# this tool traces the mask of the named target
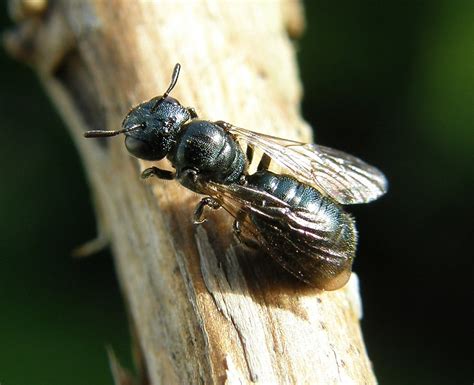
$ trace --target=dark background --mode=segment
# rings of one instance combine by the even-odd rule
[[[357,218],[360,234],[359,254],[354,267],[360,278],[364,307],[363,329],[369,353],[381,384],[471,384],[474,377],[472,367],[472,223],[474,211],[472,202],[474,130],[474,1],[434,1],[356,2],[347,0],[307,2],[307,32],[298,45],[301,72],[305,89],[303,115],[315,128],[316,141],[357,155],[384,170],[390,182],[389,195],[372,204],[348,208]],[[85,178],[75,149],[62,123],[30,70],[12,61],[0,50],[0,171],[2,179],[0,190],[0,305],[0,383],[7,385],[112,384],[104,346],[111,345],[125,364],[130,365],[126,316],[108,252],[85,260],[73,260],[68,256],[72,248],[95,236],[95,222]],[[0,17],[2,29],[10,24],[2,7]]]

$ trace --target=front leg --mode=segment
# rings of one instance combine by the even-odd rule
[[[168,170],[164,170],[156,167],[151,167],[146,169],[141,173],[141,177],[142,179],[146,179],[152,176],[154,176],[160,179],[171,180],[175,179],[176,174],[173,172]]]
[[[215,210],[220,208],[221,204],[215,199],[211,197],[206,197],[201,199],[201,200],[197,205],[194,212],[193,221],[194,224],[201,224],[207,220],[203,217],[202,219],[204,208],[207,206]]]

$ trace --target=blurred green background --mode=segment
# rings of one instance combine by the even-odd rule
[[[306,4],[308,27],[298,49],[305,94],[303,105],[304,116],[316,129],[315,135],[318,142],[359,156],[382,169],[390,180],[390,194],[373,204],[350,207],[358,222],[361,239],[354,270],[359,274],[364,305],[363,328],[368,349],[380,384],[469,384],[474,379],[472,367],[472,235],[474,211],[472,202],[474,135],[474,1],[428,1],[360,2],[344,1],[312,1]],[[0,119],[2,138],[0,142],[0,210],[2,220],[0,224],[0,381],[1,385],[112,384],[104,346],[111,345],[124,363],[131,366],[126,316],[110,257],[106,251],[93,258],[78,261],[69,257],[70,249],[95,236],[95,223],[87,186],[76,151],[62,123],[30,70],[12,61],[0,50]],[[2,29],[11,24],[2,6],[0,17]]]

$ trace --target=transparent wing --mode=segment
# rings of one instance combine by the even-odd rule
[[[376,199],[387,191],[387,180],[381,171],[357,158],[344,152],[314,144],[306,144],[257,133],[230,125],[226,126],[231,134],[252,146],[258,147],[300,181],[316,188],[341,204],[347,204],[366,203]]]
[[[246,238],[251,238],[251,243],[265,250],[275,261],[292,274],[301,280],[320,289],[333,290],[343,286],[349,278],[355,249],[355,243],[348,246],[334,245],[334,237],[323,218],[316,214],[303,209],[293,208],[286,203],[263,191],[249,187],[236,184],[224,185],[207,182],[204,192],[218,200],[222,207],[239,222],[241,231],[246,234]]]

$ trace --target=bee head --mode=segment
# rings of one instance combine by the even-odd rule
[[[170,150],[182,125],[191,117],[187,109],[180,104],[176,99],[166,96],[164,97],[156,97],[133,108],[126,116],[122,124],[122,130],[126,137],[125,141],[125,145],[128,151],[133,155],[139,158],[147,160],[159,160],[164,158]]]
[[[114,131],[87,131],[84,137],[107,137],[122,134],[126,135],[125,142],[125,146],[130,153],[138,158],[153,161],[163,159],[171,149],[176,140],[176,137],[182,125],[192,117],[189,109],[185,108],[175,99],[169,96],[169,94],[176,84],[179,75],[180,67],[179,63],[175,65],[170,85],[163,95],[156,97],[133,108],[127,115],[122,123],[122,129]]]

